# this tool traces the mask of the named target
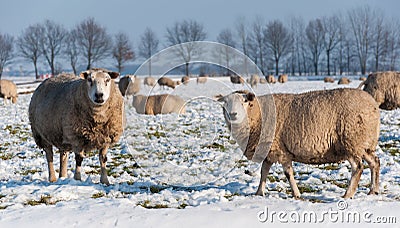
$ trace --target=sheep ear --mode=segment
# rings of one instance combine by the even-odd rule
[[[117,72],[108,72],[108,73],[112,79],[116,79],[119,75],[119,73]]]
[[[255,94],[250,92],[247,94],[247,100],[249,101],[253,101],[255,98]]]
[[[88,71],[85,71],[80,73],[80,77],[83,79],[87,79],[87,78],[89,75]]]
[[[217,102],[222,102],[223,100],[223,95],[221,94],[216,95],[214,96],[214,100],[219,101]]]

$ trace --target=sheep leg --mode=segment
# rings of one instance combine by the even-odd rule
[[[256,193],[255,194],[257,195],[264,196],[264,191],[266,184],[266,180],[269,173],[269,170],[272,165],[272,163],[266,160],[264,160],[262,165],[261,172],[261,177],[259,185]]]
[[[52,147],[51,145],[47,145],[44,149],[46,154],[47,164],[48,162],[49,179],[50,182],[55,182],[56,180],[55,172],[54,168],[53,159],[53,152]]]
[[[298,188],[298,187],[294,178],[294,173],[291,160],[289,162],[282,164],[284,171],[284,173],[289,182],[292,192],[294,198],[300,198],[300,192]]]
[[[69,152],[68,151],[60,150],[60,171],[59,175],[60,179],[62,177],[67,177],[67,168],[68,156]]]
[[[75,180],[81,180],[81,166],[84,156],[83,157],[84,152],[82,151],[80,152],[75,152],[75,156],[76,166],[74,177]]]
[[[350,180],[348,188],[345,193],[343,197],[345,199],[353,197],[357,188],[362,172],[363,168],[362,164],[362,160],[359,158],[349,158],[348,160],[350,163],[352,171],[352,175]]]
[[[108,146],[107,146],[103,148],[99,151],[99,157],[101,168],[101,173],[100,182],[106,185],[110,185],[109,181],[108,180],[107,175],[106,164],[107,158],[106,153],[107,155]]]
[[[371,171],[371,185],[369,195],[374,194],[378,194],[379,192],[379,178],[380,162],[379,158],[373,153],[368,153],[364,154],[364,159],[368,164]]]

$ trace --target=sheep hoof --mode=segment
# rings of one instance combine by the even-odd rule
[[[79,173],[75,173],[74,175],[74,179],[77,180],[81,181],[81,174]]]
[[[260,196],[265,196],[264,192],[262,191],[257,191],[255,194],[255,195]]]
[[[49,182],[53,182],[52,183],[57,181],[57,179],[54,175],[54,177],[49,177]]]
[[[108,186],[110,185],[110,182],[109,182],[107,177],[101,177],[100,179],[100,183],[101,183]]]
[[[377,195],[380,193],[378,192],[373,190],[369,190],[371,191],[367,194],[370,195]]]

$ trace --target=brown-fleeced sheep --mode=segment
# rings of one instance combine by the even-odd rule
[[[338,82],[338,84],[349,84],[351,82],[350,79],[349,79],[346,77],[341,77]]]
[[[267,82],[268,81],[264,78],[260,78],[260,84],[266,84]]]
[[[1,80],[0,81],[0,97],[4,98],[4,104],[7,104],[7,101],[9,98],[14,105],[17,101],[18,95],[17,91],[17,87],[15,83],[9,80],[3,79]]]
[[[184,76],[181,78],[181,82],[185,85],[187,85],[188,84],[190,80],[189,76]]]
[[[146,77],[144,79],[144,85],[151,86],[149,87],[154,87],[156,85],[156,81],[155,78],[154,78],[150,76]]]
[[[67,169],[68,153],[72,150],[75,154],[76,166],[74,179],[81,180],[81,164],[86,152],[96,149],[99,150],[99,156],[101,171],[100,183],[109,184],[107,176],[106,165],[107,158],[106,156],[109,146],[117,142],[123,131],[123,123],[124,109],[123,98],[114,81],[119,75],[117,72],[111,72],[101,69],[93,69],[80,73],[81,78],[62,75],[52,78],[47,79],[39,85],[32,96],[29,108],[29,118],[34,139],[38,147],[44,149],[48,163],[49,177],[49,182],[55,182],[56,178],[53,163],[53,146],[57,147],[60,152],[60,170],[59,177],[67,177]]]
[[[276,79],[275,79],[274,75],[268,75],[266,79],[268,83],[272,84],[276,83]]]
[[[140,80],[137,76],[133,75],[127,75],[124,77],[120,78],[119,83],[118,82],[119,89],[122,95],[125,96],[135,95],[135,94],[139,93],[140,89],[140,84],[141,84]]]
[[[286,83],[288,80],[288,75],[286,74],[281,74],[283,75],[279,75],[278,80],[279,83]]]
[[[359,87],[360,88],[364,86],[363,90],[369,93],[375,100],[378,104],[381,109],[388,110],[393,110],[400,107],[400,72],[387,71],[389,72],[383,72],[373,73],[368,76],[367,80],[361,83]]]
[[[153,95],[149,96],[139,95],[133,96],[133,100],[132,104],[135,109],[137,113],[142,114],[152,115],[163,114],[176,113],[181,114],[185,113],[185,101],[181,98],[179,96],[166,94],[162,94],[160,95]]]
[[[245,80],[240,76],[236,75],[231,75],[230,77],[230,81],[234,84],[244,84]]]
[[[256,195],[263,195],[269,170],[272,164],[276,162],[282,164],[285,175],[289,181],[294,198],[300,197],[300,192],[296,184],[293,174],[292,161],[308,164],[317,164],[334,163],[349,160],[352,170],[352,174],[349,186],[343,198],[353,197],[358,185],[363,169],[363,159],[367,162],[371,171],[371,186],[369,194],[379,194],[379,169],[380,165],[379,158],[374,154],[378,141],[379,133],[380,115],[378,106],[371,96],[359,89],[340,88],[332,90],[316,91],[300,94],[276,94],[257,97],[248,91],[238,91],[218,99],[223,105],[224,117],[233,136],[248,159],[259,162],[263,161],[261,171],[261,178]]]
[[[206,75],[202,76],[198,76],[196,81],[198,85],[199,83],[203,84],[207,82],[208,76]]]
[[[257,87],[257,85],[260,81],[260,77],[258,75],[252,74],[254,75],[251,75],[250,79],[250,83],[248,84],[250,84],[252,88]]]
[[[324,77],[324,82],[327,83],[334,83],[335,80],[331,77]]]
[[[169,78],[165,77],[162,77],[158,79],[157,83],[163,88],[165,88],[165,86],[169,87],[173,89],[175,89],[176,86],[180,84],[180,82],[176,82]]]

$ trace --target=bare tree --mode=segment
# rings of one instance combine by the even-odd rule
[[[76,75],[77,73],[77,65],[79,58],[79,52],[76,34],[76,30],[72,30],[67,34],[65,44],[66,42],[65,54],[72,68],[74,74]]]
[[[264,74],[265,69],[265,65],[264,56],[266,51],[264,50],[266,49],[264,35],[264,28],[263,23],[264,25],[262,18],[258,16],[258,18],[257,16],[252,24],[252,29],[250,35],[250,43],[251,41],[253,47],[256,47],[257,53],[258,54],[257,58],[259,62],[258,66],[263,74]]]
[[[244,55],[244,66],[246,75],[248,75],[248,69],[247,64],[248,66],[247,59],[246,55],[247,56],[251,57],[250,53],[248,51],[248,41],[250,40],[249,37],[247,29],[246,30],[247,25],[246,21],[244,17],[239,17],[236,19],[235,26],[240,46]],[[255,63],[257,63],[257,57],[254,58],[256,58]]]
[[[113,48],[113,58],[117,61],[117,65],[116,66],[119,72],[121,73],[123,68],[123,64],[127,62],[135,59],[135,54],[128,36],[124,33],[120,32],[115,35],[115,42]]]
[[[151,73],[151,58],[158,50],[159,41],[155,33],[150,28],[146,28],[143,34],[140,39],[141,39],[141,42],[139,46],[139,55],[147,60],[148,58],[149,76],[153,75]]]
[[[274,20],[274,21],[268,23],[266,28],[264,31],[264,35],[266,44],[269,50],[272,52],[275,64],[275,74],[278,75],[279,73],[279,63],[280,59],[288,53],[290,43],[290,35],[288,29],[284,26],[282,22],[278,20]]]
[[[217,38],[217,42],[221,43],[225,45],[227,45],[218,50],[217,50],[223,57],[227,66],[228,70],[226,74],[229,75],[230,70],[229,72],[230,61],[231,51],[236,45],[235,41],[234,40],[232,31],[229,29],[224,29],[218,34]]]
[[[297,71],[301,76],[303,72],[305,73],[307,67],[306,66],[307,54],[305,46],[306,42],[305,41],[306,36],[305,33],[305,23],[303,18],[299,17],[292,17],[290,20],[290,26],[291,32],[293,35],[292,45],[294,46],[295,58],[297,61],[296,66],[297,64]]]
[[[340,22],[339,17],[335,15],[334,15],[330,17],[323,17],[322,22],[325,35],[324,38],[324,47],[326,52],[327,60],[327,73],[329,76],[331,72],[330,65],[331,56],[332,52],[335,48],[339,42]]]
[[[386,32],[384,36],[385,41],[384,46],[385,44],[385,56],[387,64],[387,69],[392,71],[396,70],[396,65],[398,65],[398,61],[400,54],[400,22],[397,20],[393,19],[388,23],[386,28]]]
[[[13,57],[13,43],[14,39],[11,35],[5,34],[0,34],[0,80],[4,69],[4,68],[9,62]]]
[[[374,58],[374,71],[379,71],[379,65],[381,57],[383,57],[385,50],[385,44],[384,46],[386,29],[384,21],[384,16],[382,12],[377,10],[374,10],[373,14],[374,18],[371,30],[372,30],[371,40],[371,44],[372,54]]]
[[[100,61],[109,57],[112,46],[112,42],[111,38],[107,33],[106,29],[97,23],[95,22],[94,18],[88,18],[77,25],[76,29],[76,36],[78,47],[83,57],[87,62],[87,69],[92,68],[92,64],[96,62]]]
[[[173,45],[178,45],[178,54],[182,59],[185,63],[185,74],[189,77],[189,64],[192,58],[192,54],[197,51],[198,46],[192,43],[187,42],[201,41],[206,38],[206,33],[204,29],[203,25],[193,20],[185,20],[181,22],[177,22],[172,26],[167,28],[166,39],[167,37],[167,44],[172,46]],[[185,46],[181,44],[186,43]]]
[[[38,60],[42,53],[41,50],[41,46],[43,30],[42,26],[38,24],[34,25],[32,25],[25,29],[19,37],[18,36],[17,43],[18,51],[22,57],[32,62],[34,66],[36,79],[38,79],[39,78],[37,66]]]
[[[324,31],[322,23],[320,19],[314,19],[316,20],[311,20],[306,28],[307,43],[312,57],[312,61],[314,68],[314,72],[316,76],[318,73],[319,58],[321,53],[322,53],[324,42]]]
[[[348,11],[348,16],[351,27],[354,37],[355,42],[355,46],[357,50],[357,55],[359,62],[361,70],[361,74],[365,75],[367,62],[369,55],[369,51],[371,43],[371,28],[373,19],[372,12],[368,5],[363,7],[359,7]]]
[[[50,20],[46,20],[42,26],[43,31],[41,45],[41,50],[51,70],[51,75],[55,75],[60,72],[56,72],[56,67],[55,60],[58,55],[62,54],[62,50],[64,43],[64,41],[67,35],[67,31],[60,25]]]

